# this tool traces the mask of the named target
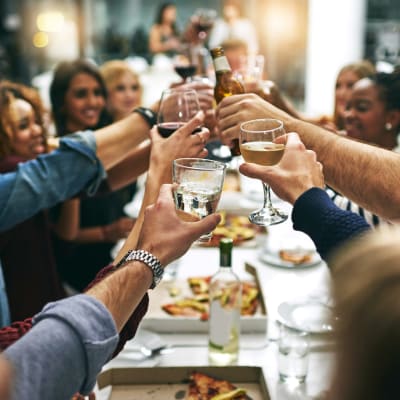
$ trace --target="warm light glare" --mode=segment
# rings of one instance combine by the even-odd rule
[[[36,32],[33,37],[33,45],[38,48],[42,48],[47,46],[49,42],[49,40],[48,35],[44,32]]]
[[[60,12],[43,12],[38,15],[36,21],[38,29],[45,32],[57,32],[62,30],[65,20],[64,15]]]

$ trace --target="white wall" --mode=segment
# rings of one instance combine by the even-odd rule
[[[307,58],[306,64],[305,113],[309,115],[333,114],[334,88],[337,73],[343,65],[362,59],[364,48],[364,39],[366,20],[366,0],[309,0],[309,12]]]

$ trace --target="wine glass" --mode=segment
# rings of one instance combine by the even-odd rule
[[[200,110],[200,106],[197,94],[194,90],[175,88],[177,89],[165,89],[162,93],[157,120],[157,125],[160,135],[167,138],[196,115]],[[196,130],[192,133],[195,133],[199,130]]]
[[[226,165],[220,162],[208,159],[194,158],[181,158],[173,161],[173,181],[176,185],[174,192],[175,205],[181,219],[188,221],[201,219],[216,211],[221,194],[225,176]],[[200,242],[208,242],[212,236],[212,232],[201,236],[198,240]]]
[[[216,10],[208,8],[197,8],[193,16],[193,23],[198,35],[200,42],[204,43],[207,37],[208,32],[211,30],[214,24],[217,14]]]
[[[188,44],[182,44],[173,59],[173,63],[175,72],[182,78],[184,82],[187,82],[188,78],[192,77],[196,74],[198,63],[197,55],[194,48]]]
[[[284,152],[285,145],[283,144],[274,142],[276,138],[285,134],[285,132],[282,121],[274,119],[257,119],[242,123],[240,127],[240,148],[242,156],[246,162],[267,166],[277,164],[280,160]],[[262,208],[253,212],[249,215],[249,219],[252,223],[263,226],[267,226],[282,223],[289,217],[286,213],[276,208],[272,204],[270,190],[270,186],[262,181],[264,194],[264,203]]]

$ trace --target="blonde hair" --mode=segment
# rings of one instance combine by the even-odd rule
[[[142,87],[139,76],[125,61],[119,60],[112,60],[104,63],[100,68],[101,77],[102,76],[106,86],[108,92],[112,86],[125,74],[130,74],[138,83],[140,92],[142,91]]]
[[[400,370],[400,229],[396,227],[385,227],[350,242],[332,259],[331,265],[333,272],[333,285],[336,302],[336,311],[339,318],[337,325],[338,350],[337,369],[332,388],[332,399],[350,400],[396,398],[400,387],[398,380]]]

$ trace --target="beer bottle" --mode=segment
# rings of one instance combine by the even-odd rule
[[[224,98],[236,94],[241,94],[245,93],[243,85],[233,76],[231,68],[227,59],[225,55],[222,47],[216,47],[211,50],[216,76],[216,84],[214,90],[214,96],[217,104]],[[239,140],[235,139],[233,142],[233,146],[231,150],[233,156],[240,155]]]

